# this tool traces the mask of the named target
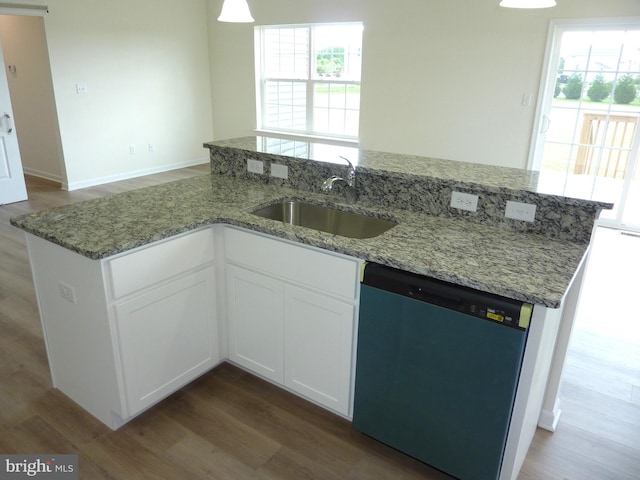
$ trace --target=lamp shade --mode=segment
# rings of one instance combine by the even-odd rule
[[[556,6],[556,0],[501,0],[499,6],[503,7],[512,8],[530,9],[541,8],[547,8]]]
[[[224,0],[221,13],[217,20],[222,22],[245,23],[250,23],[255,21],[251,14],[246,0]]]

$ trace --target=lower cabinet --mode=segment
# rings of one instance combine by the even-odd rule
[[[118,428],[142,411],[178,389],[220,362],[214,259],[214,236],[211,227],[158,242],[105,260],[92,260],[32,235],[27,238],[51,371],[54,386],[112,429]]]
[[[354,259],[343,257],[245,232],[227,229],[225,233],[228,338],[230,360],[247,369],[287,388],[342,415],[350,416],[353,349],[356,309],[355,289],[347,289],[347,298],[342,298],[333,292],[327,292],[324,286],[345,283],[357,285],[358,262]],[[351,278],[331,280],[332,272],[318,273],[316,267],[324,255],[332,262],[340,260]],[[241,244],[244,252],[261,252],[254,258],[249,258],[250,264],[238,264],[244,259],[235,256],[233,251]],[[269,264],[273,258],[279,258],[290,266],[281,268]],[[295,275],[286,271],[293,264],[296,272],[307,272],[300,278],[291,278]]]
[[[289,388],[329,408],[345,415],[349,415],[351,384],[351,373],[354,331],[355,305],[337,300],[318,293],[287,285],[284,294],[284,384]]]
[[[215,318],[214,287],[214,267],[209,267],[115,305],[115,320],[128,408],[130,416],[140,412],[181,387],[211,368],[217,357],[216,340],[210,319]]]
[[[186,233],[102,260],[93,260],[32,235],[26,235],[54,386],[113,430],[221,362],[225,354],[235,363],[346,417],[351,415],[353,358],[360,260],[229,227],[220,226]],[[226,303],[227,318],[218,325],[218,314]],[[217,286],[218,275],[223,284]]]
[[[233,362],[277,383],[284,383],[283,361],[283,321],[284,317],[283,284],[278,280],[235,265],[227,265],[227,322],[229,346],[229,357]]]

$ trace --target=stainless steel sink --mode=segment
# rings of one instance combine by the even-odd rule
[[[305,227],[346,237],[363,239],[375,237],[396,226],[396,222],[367,215],[349,212],[328,206],[321,206],[298,200],[285,200],[265,207],[256,209],[250,213],[258,216],[286,223]]]

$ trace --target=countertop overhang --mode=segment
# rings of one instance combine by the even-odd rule
[[[566,291],[588,248],[588,244],[554,239],[541,235],[520,232],[455,218],[428,215],[424,213],[378,206],[364,201],[352,206],[342,205],[340,197],[214,174],[204,174],[190,178],[12,218],[11,223],[17,227],[91,259],[100,260],[163,239],[208,225],[221,224],[236,226],[390,266],[530,303],[556,308],[560,306]],[[370,239],[351,239],[258,217],[250,213],[255,208],[284,198],[304,199],[311,202],[336,204],[343,208],[395,219],[400,224],[381,235]]]

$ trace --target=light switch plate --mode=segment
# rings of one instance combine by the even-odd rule
[[[505,217],[518,220],[530,222],[535,222],[536,205],[533,204],[511,201],[507,201],[505,212]]]
[[[264,172],[264,163],[261,161],[253,159],[248,159],[247,162],[247,169],[250,173],[263,174]]]

